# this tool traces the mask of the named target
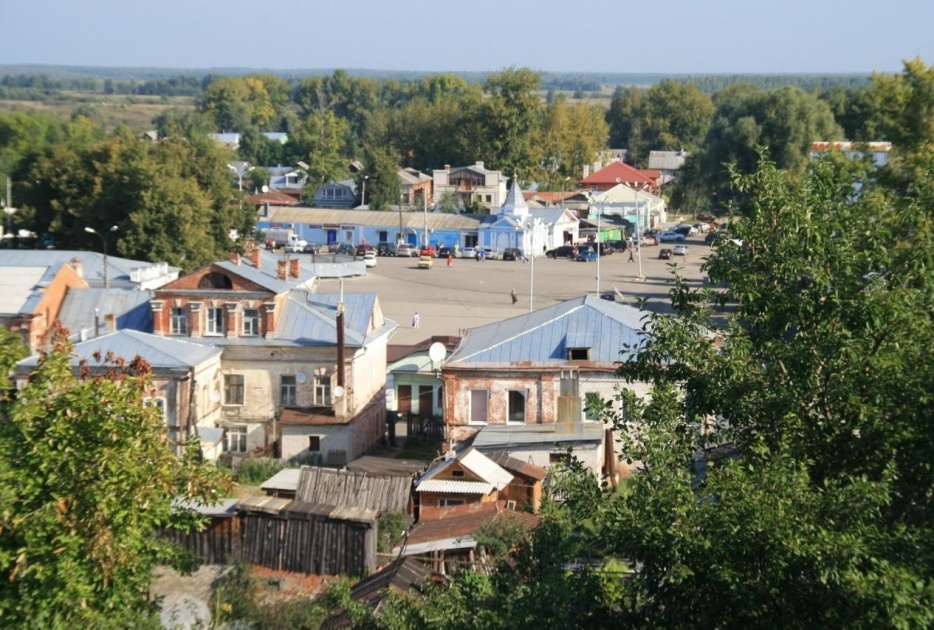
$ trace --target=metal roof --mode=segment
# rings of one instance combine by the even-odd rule
[[[484,487],[489,486],[483,493],[490,492],[493,488],[502,489],[513,480],[513,475],[508,472],[480,452],[473,448],[468,448],[454,458],[446,460],[425,473],[419,481],[418,491],[438,492],[443,491],[474,493],[480,490],[435,490],[425,488],[435,483],[470,484],[483,483]],[[437,475],[453,466],[455,462],[475,477],[482,481],[456,480],[447,481],[435,479]],[[462,488],[471,488],[475,486],[462,486]]]
[[[471,494],[484,495],[489,493],[496,489],[495,485],[491,483],[475,481],[429,479],[418,483],[416,489],[419,492],[424,492],[452,494]]]
[[[71,354],[71,363],[74,367],[83,359],[92,367],[101,366],[108,354],[130,360],[137,356],[143,359],[155,369],[172,369],[196,367],[208,359],[221,354],[221,349],[193,343],[175,338],[162,337],[132,330],[120,330],[75,344]],[[16,363],[18,367],[32,368],[38,364],[39,357],[35,355]],[[101,361],[94,359],[95,355],[101,356]]]
[[[230,517],[235,515],[239,500],[234,498],[221,499],[214,505],[207,505],[193,501],[188,500],[176,499],[172,501],[172,508],[191,510],[205,516],[221,516]]]
[[[196,427],[199,440],[201,446],[213,446],[219,444],[223,439],[225,430],[223,428],[215,427]]]
[[[0,275],[0,315],[14,315],[23,312],[27,304],[48,270],[47,266],[25,266],[14,269],[5,269]]]
[[[686,158],[690,153],[683,151],[650,151],[648,162],[648,169],[671,170],[678,170],[684,165]]]
[[[291,469],[285,469],[281,470],[261,484],[260,488],[264,490],[275,490],[296,491],[298,486],[301,471],[298,467]]]
[[[473,442],[473,448],[478,449],[501,450],[525,446],[550,444],[555,445],[576,442],[591,442],[600,443],[604,438],[604,428],[602,423],[576,423],[568,426],[560,424],[538,425],[491,425],[483,427],[477,434]]]
[[[426,221],[430,230],[442,229],[463,230],[477,229],[478,225],[489,215],[415,211],[405,210],[400,214],[397,208],[391,208],[385,211],[379,211],[352,209],[323,209],[298,206],[278,206],[270,205],[267,217],[260,219],[260,225],[274,223],[285,223],[323,225],[347,225],[398,228],[401,220],[403,229],[424,229]]]
[[[550,306],[533,312],[468,330],[461,344],[443,365],[452,367],[480,363],[554,362],[568,363],[568,348],[590,347],[588,362],[613,363],[630,359],[631,353],[622,354],[625,343],[638,348],[645,342],[641,334],[646,313],[628,305],[603,300],[593,295],[587,295]]]
[[[50,267],[70,262],[76,258],[80,259],[82,268],[82,277],[91,286],[103,286],[103,257],[101,253],[90,251],[66,250],[48,250],[6,249],[0,251],[0,270],[6,267]],[[109,285],[113,287],[135,288],[138,283],[133,280],[134,272],[152,269],[161,270],[167,282],[177,277],[179,269],[165,264],[133,260],[107,255]],[[5,272],[0,271],[0,275],[9,275]]]
[[[105,289],[99,288],[68,288],[57,319],[72,334],[73,339],[79,339],[83,330],[94,336],[95,317],[100,328],[98,332],[106,330],[104,316],[112,314],[116,316],[116,325],[118,329],[130,329],[145,332],[152,332],[151,292],[118,288]]]

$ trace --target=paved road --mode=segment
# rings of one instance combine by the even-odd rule
[[[539,258],[533,264],[516,261],[455,259],[449,268],[443,259],[435,259],[431,270],[417,269],[417,258],[380,257],[376,267],[367,269],[367,276],[344,280],[344,292],[376,292],[385,316],[400,325],[391,343],[412,344],[434,335],[459,336],[463,330],[529,312],[531,291],[533,308],[538,309],[569,299],[597,291],[597,262],[589,263]],[[701,282],[703,275],[699,267],[709,250],[701,235],[688,238],[689,255],[667,261],[657,259],[659,246],[644,247],[642,253],[643,281],[637,281],[638,261],[628,262],[628,252],[617,253],[601,258],[599,268],[601,292],[620,290],[626,302],[635,305],[638,297],[647,297],[649,309],[670,312],[669,293],[672,263],[689,279]],[[321,280],[318,292],[331,293],[340,292],[340,280]],[[420,325],[417,330],[412,327],[412,315],[419,312]],[[519,298],[516,304],[512,304],[510,294],[512,288],[516,288]],[[673,249],[673,243],[661,246]]]

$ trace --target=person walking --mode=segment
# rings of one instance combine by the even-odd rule
[[[448,267],[451,267],[453,258],[451,252],[448,252],[447,258],[446,261]]]
[[[634,260],[634,247],[630,245],[629,250],[629,255],[628,262],[633,262]]]
[[[415,312],[412,319],[412,326],[415,330],[419,328],[419,324],[420,318],[418,312]]]
[[[518,296],[517,291],[514,287],[511,291],[510,296],[511,296],[512,304],[516,304],[518,299]]]

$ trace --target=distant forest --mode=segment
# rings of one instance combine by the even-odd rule
[[[334,69],[276,70],[237,68],[201,70],[91,67],[0,65],[0,100],[45,100],[63,91],[97,94],[113,94],[168,97],[198,97],[217,78],[263,73],[279,77],[296,86],[307,77],[332,75]],[[795,86],[808,91],[820,91],[835,87],[850,89],[868,86],[871,74],[708,74],[702,75],[646,73],[567,73],[541,72],[541,89],[546,92],[556,91],[571,92],[577,98],[602,97],[612,93],[618,87],[649,87],[667,79],[693,84],[703,93],[713,94],[733,84],[742,83],[760,89]],[[381,80],[416,81],[438,74],[451,74],[472,83],[483,83],[487,77],[487,72],[419,72],[365,70],[346,70],[347,75]]]

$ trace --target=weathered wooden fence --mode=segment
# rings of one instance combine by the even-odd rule
[[[225,564],[239,557],[240,520],[235,517],[216,517],[211,519],[211,523],[205,530],[186,533],[174,530],[164,533],[167,537],[183,548],[202,558],[206,564]]]
[[[409,439],[420,439],[430,441],[440,441],[444,439],[444,423],[442,419],[434,417],[426,417],[409,415],[407,419],[407,435]]]

